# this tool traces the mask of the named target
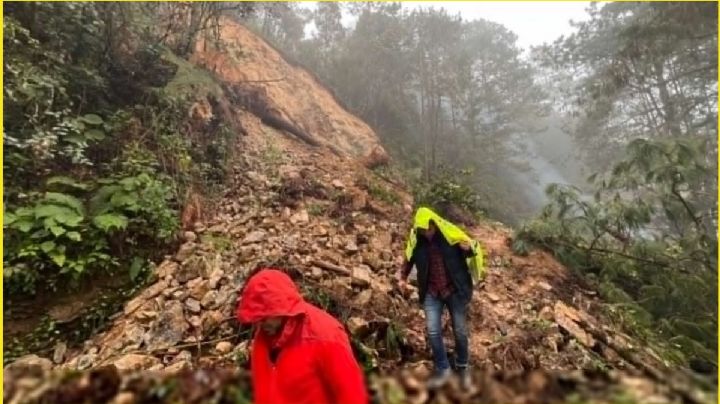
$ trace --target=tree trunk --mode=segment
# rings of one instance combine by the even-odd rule
[[[664,76],[664,68],[662,62],[656,62],[654,66],[655,70],[656,78],[658,82],[658,88],[665,118],[665,127],[668,133],[674,137],[679,137],[681,133],[680,125],[677,121],[677,115],[676,106],[670,95],[668,88],[667,81]]]

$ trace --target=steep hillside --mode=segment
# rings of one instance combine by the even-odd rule
[[[372,129],[343,109],[308,73],[287,64],[274,50],[243,27],[228,23],[222,29],[228,48],[220,52],[199,44],[193,60],[215,71],[231,94],[248,91],[261,95],[264,108],[318,141],[336,148],[316,147],[299,136],[289,136],[246,102],[230,106],[233,117],[246,133],[237,144],[231,179],[214,217],[198,220],[183,235],[183,246],[156,267],[156,281],[127,303],[109,328],[77,348],[55,351],[55,370],[51,361],[35,357],[24,358],[5,368],[5,399],[9,402],[179,402],[248,402],[247,371],[249,329],[239,327],[232,316],[238,292],[248,273],[260,264],[283,266],[301,286],[305,297],[341,319],[352,334],[356,354],[370,374],[370,387],[379,403],[510,402],[711,402],[692,386],[688,377],[670,369],[656,353],[614,328],[604,317],[599,299],[547,253],[536,250],[525,257],[514,256],[508,247],[510,230],[497,223],[484,223],[468,230],[487,248],[488,276],[474,294],[470,316],[471,353],[477,382],[474,390],[462,393],[454,383],[444,392],[427,392],[422,385],[430,370],[429,353],[424,338],[424,318],[415,290],[403,296],[390,279],[400,264],[412,212],[412,198],[399,184],[391,183],[365,167],[363,158],[381,149]],[[84,372],[61,377],[59,372],[78,369]]]
[[[227,85],[238,90],[241,95],[252,99],[246,100],[250,110],[260,107],[266,108],[307,134],[309,138],[343,154],[360,157],[370,154],[372,150],[380,146],[378,139],[372,129],[365,123],[342,108],[330,92],[319,83],[312,74],[285,61],[280,54],[264,41],[239,24],[226,19],[223,23],[220,34],[224,41],[224,46],[214,46],[210,41],[199,41],[192,59],[196,63],[214,73]]]

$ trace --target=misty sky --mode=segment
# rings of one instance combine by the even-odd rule
[[[484,2],[480,1],[403,1],[402,5],[406,8],[429,7],[444,8],[450,13],[454,15],[459,13],[464,20],[486,19],[503,25],[518,35],[518,45],[522,48],[527,49],[531,46],[540,45],[546,42],[552,42],[560,36],[573,32],[569,20],[579,21],[587,19],[587,14],[585,10],[591,2],[563,1],[527,1],[523,2],[505,1]],[[343,25],[352,25],[354,19],[349,15],[345,15]],[[312,23],[305,32],[311,36],[315,28]],[[304,7],[315,8],[315,2],[303,3]]]
[[[540,45],[545,42],[552,42],[560,36],[573,32],[569,20],[580,21],[588,18],[585,9],[590,6],[590,2],[559,1],[541,1],[523,2],[505,1],[487,2],[453,1],[430,2],[422,1],[409,1],[402,3],[404,7],[428,7],[445,8],[451,14],[460,14],[464,20],[485,19],[502,24],[518,35],[518,45],[526,49],[532,45]]]

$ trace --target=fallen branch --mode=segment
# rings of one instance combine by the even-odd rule
[[[351,275],[351,271],[347,269],[334,264],[319,260],[312,260],[311,263],[321,268],[330,270],[343,275],[349,276]]]
[[[320,146],[320,142],[309,134],[281,116],[268,110],[262,111],[252,111],[255,115],[260,117],[263,123],[276,129],[288,132],[311,146]]]
[[[566,247],[575,248],[579,250],[584,250],[587,254],[618,255],[618,256],[636,261],[667,268],[671,266],[670,264],[630,255],[622,252],[600,248],[596,248],[592,245],[588,247],[573,243],[567,242],[558,239],[554,239],[549,242],[542,242],[536,243],[543,246],[553,252],[555,251],[552,244],[557,244]]]

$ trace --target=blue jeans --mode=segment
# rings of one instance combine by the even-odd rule
[[[428,335],[432,351],[435,370],[439,372],[450,368],[443,340],[442,329],[442,317],[443,309],[446,305],[451,316],[455,342],[456,359],[455,363],[457,368],[467,368],[469,359],[468,338],[466,320],[467,307],[468,303],[458,296],[458,293],[454,293],[445,299],[440,299],[428,293],[425,298],[424,307],[426,318]]]

